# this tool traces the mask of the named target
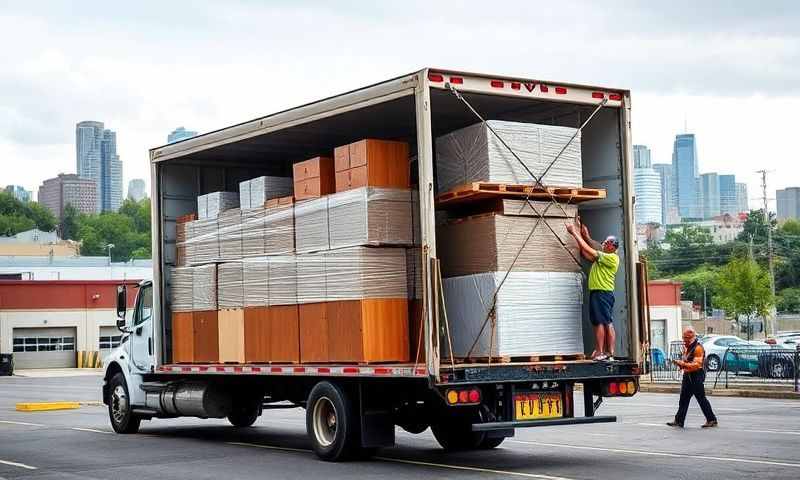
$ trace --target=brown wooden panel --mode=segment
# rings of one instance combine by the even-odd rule
[[[352,189],[350,181],[351,173],[351,169],[340,171],[335,172],[335,186],[336,192],[340,192],[345,191]]]
[[[329,338],[328,311],[328,305],[324,303],[299,304],[299,319],[300,359],[302,363],[325,362],[329,362],[328,336]]]
[[[343,146],[339,146],[334,149],[334,164],[335,172],[338,172],[346,170],[350,168],[350,152],[349,154],[350,147],[348,144]]]
[[[404,362],[409,361],[408,308],[408,299],[366,299],[361,300],[364,362],[387,362],[391,361]]]
[[[219,340],[219,359],[220,363],[245,363],[244,326],[244,309],[224,309],[219,311],[218,316]]]
[[[197,311],[193,312],[194,342],[194,362],[215,363],[219,361],[219,347],[218,314],[216,310],[211,310],[207,311]]]
[[[244,335],[245,361],[248,363],[265,363],[270,361],[271,357],[271,347],[270,325],[267,307],[248,307],[244,309]]]
[[[268,306],[268,317],[270,325],[270,360],[274,362],[283,362],[296,363],[300,361],[300,348],[298,306],[296,305]]]
[[[328,339],[329,359],[333,362],[363,362],[363,338],[362,323],[361,300],[328,302]]]
[[[293,181],[296,182],[311,178],[320,176],[320,157],[318,157],[296,163],[293,166]]]
[[[173,312],[172,317],[172,355],[174,363],[192,363],[194,360],[194,341],[193,312]]]

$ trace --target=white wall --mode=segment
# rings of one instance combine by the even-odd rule
[[[682,339],[681,324],[681,310],[680,306],[654,306],[650,305],[650,316],[651,320],[664,319],[666,320],[665,330],[666,340],[668,342],[678,341]]]

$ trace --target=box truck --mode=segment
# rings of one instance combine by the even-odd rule
[[[105,361],[103,395],[113,429],[119,433],[136,433],[142,420],[180,417],[227,418],[234,427],[250,427],[266,409],[299,407],[305,409],[307,432],[314,451],[321,459],[333,461],[368,457],[376,448],[394,445],[396,425],[414,434],[430,428],[445,450],[495,448],[518,428],[614,422],[616,417],[596,415],[603,397],[635,395],[647,341],[646,294],[635,243],[630,132],[630,95],[628,90],[428,68],[416,72],[150,150],[154,280],[140,283],[133,311],[126,317],[126,289],[118,289],[118,327],[125,333],[121,345]],[[293,164],[364,138],[404,141],[410,146],[412,184],[418,196],[413,205],[419,224],[421,299],[419,334],[419,347],[410,361],[372,363],[350,362],[175,362],[172,272],[179,262],[176,236],[180,219],[197,211],[197,197],[216,191],[236,191],[240,181],[259,176],[291,176]],[[620,240],[620,261],[615,293],[616,360],[610,362],[558,356],[465,359],[452,354],[438,259],[448,246],[437,242],[437,194],[435,153],[436,139],[486,119],[579,128],[582,185],[606,192],[602,198],[577,205],[583,223],[599,234],[615,234]],[[593,349],[591,328],[583,328],[583,351]],[[572,400],[582,386],[582,417]],[[588,311],[583,306],[583,324],[588,326]]]

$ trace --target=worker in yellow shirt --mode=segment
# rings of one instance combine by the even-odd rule
[[[584,258],[592,263],[588,279],[589,295],[589,311],[590,321],[594,329],[596,345],[591,357],[596,360],[614,360],[615,334],[613,323],[614,290],[616,273],[618,269],[620,260],[616,252],[619,246],[618,238],[609,235],[602,243],[595,242],[590,236],[588,228],[581,224],[579,217],[574,225],[567,225],[567,230],[575,239]]]

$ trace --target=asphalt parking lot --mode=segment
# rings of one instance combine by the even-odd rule
[[[618,415],[619,423],[578,426],[521,429],[496,450],[453,454],[442,453],[429,431],[417,436],[398,430],[396,447],[382,450],[372,461],[334,464],[319,461],[308,449],[303,410],[267,411],[252,428],[236,430],[223,420],[178,419],[143,422],[140,434],[127,436],[112,433],[104,406],[85,406],[77,410],[28,413],[16,412],[17,401],[99,400],[101,377],[95,376],[51,378],[0,377],[0,479],[215,479],[413,478],[417,479],[478,478],[596,479],[642,478],[655,479],[681,478],[746,479],[796,478],[800,472],[800,401],[741,398],[711,398],[722,426],[711,431],[698,428],[703,420],[698,408],[693,403],[685,430],[674,430],[664,425],[676,409],[677,395],[640,394],[633,398],[607,400],[599,413]]]

